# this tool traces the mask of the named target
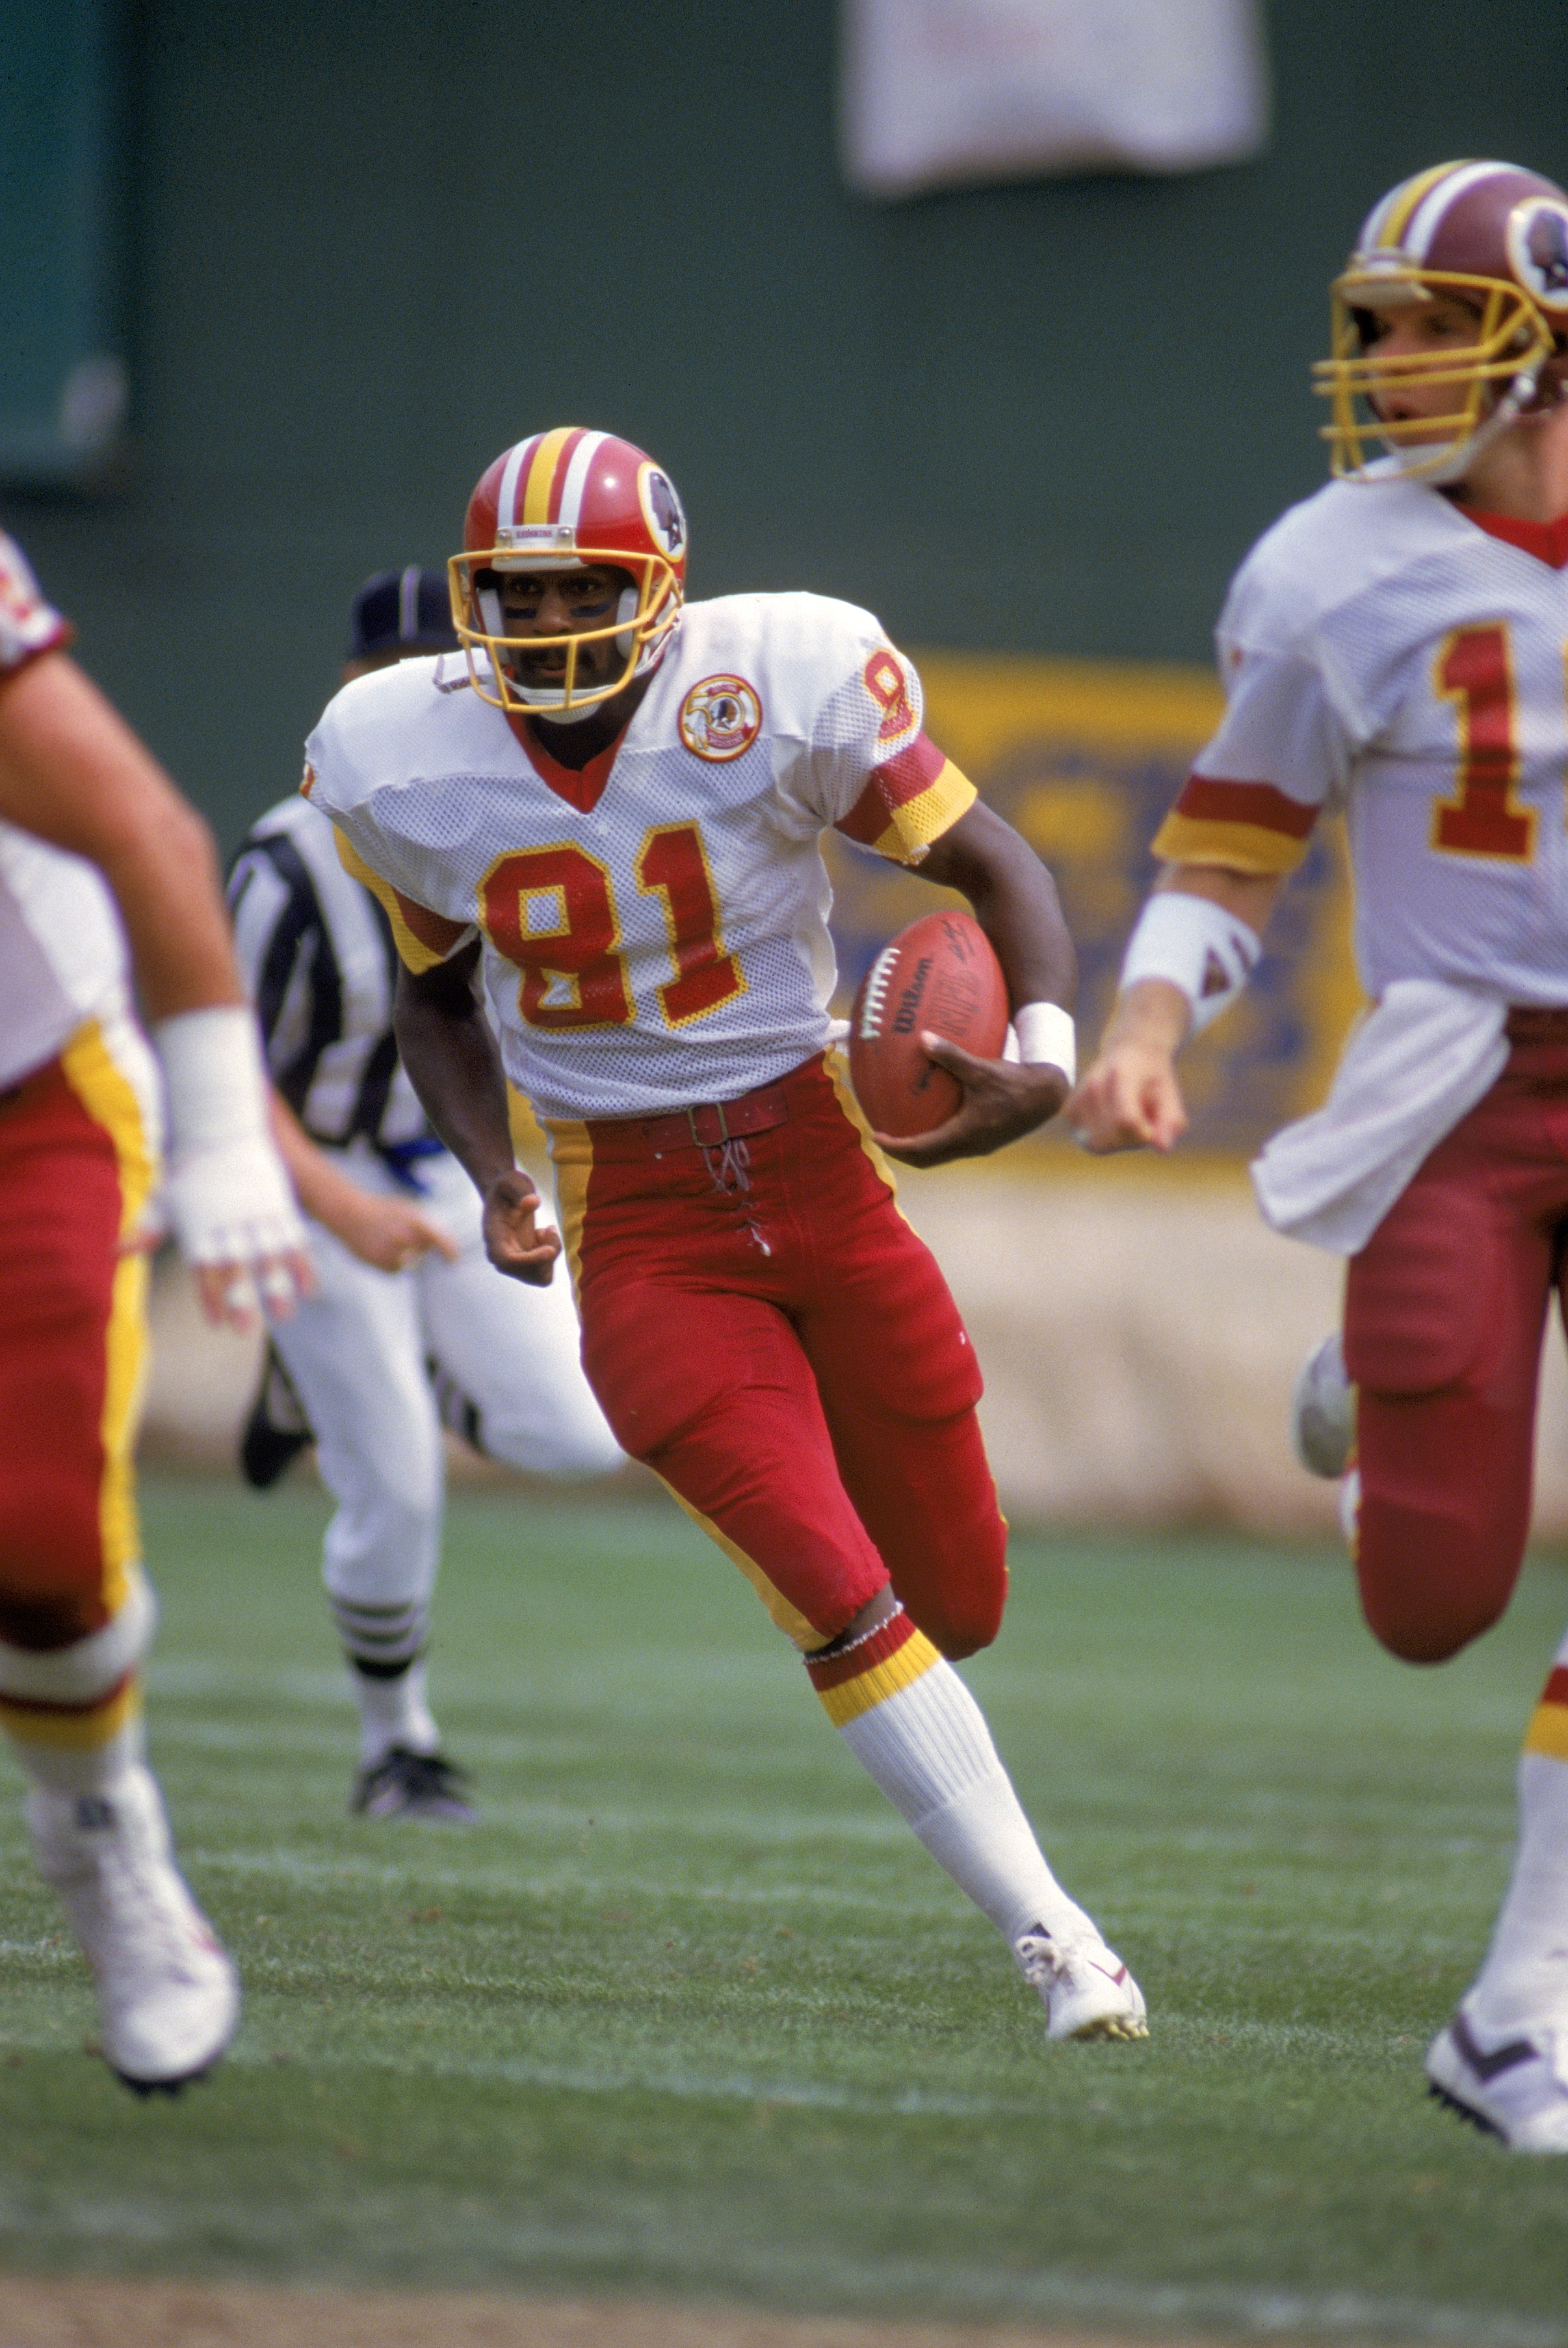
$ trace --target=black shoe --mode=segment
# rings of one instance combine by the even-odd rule
[[[300,1452],[310,1445],[315,1437],[296,1391],[270,1342],[266,1350],[260,1386],[242,1435],[239,1463],[246,1481],[258,1489],[266,1489],[278,1480]]]
[[[359,1772],[350,1807],[351,1812],[373,1818],[402,1818],[453,1825],[466,1825],[476,1821],[479,1813],[464,1797],[467,1775],[438,1755],[418,1755],[395,1745],[377,1766]]]

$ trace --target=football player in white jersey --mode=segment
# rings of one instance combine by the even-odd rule
[[[396,1024],[406,1066],[433,1121],[480,1192],[490,1262],[522,1281],[548,1281],[562,1239],[536,1223],[533,1182],[513,1166],[506,1087],[528,1097],[548,1132],[590,1383],[625,1450],[651,1466],[745,1573],[799,1649],[830,1720],[925,1844],[1005,1935],[1057,2038],[1142,2036],[1144,2003],[1130,1973],[1048,1869],[971,1694],[950,1663],[995,1636],[1005,1594],[1005,1531],[974,1414],[981,1385],[970,1345],[936,1265],[895,1210],[888,1168],[826,1051],[834,973],[820,835],[829,824],[969,895],[1007,971],[1022,1061],[987,1064],[937,1047],[965,1089],[957,1116],[904,1155],[926,1160],[992,1149],[1053,1115],[1069,1083],[1074,961],[1047,874],[923,732],[920,680],[868,613],[813,595],[742,595],[686,605],[686,520],[671,481],[643,452],[607,434],[570,428],[532,436],[498,458],[476,488],[451,577],[461,654],[401,665],[346,687],[310,738],[305,790],[339,827],[346,863],[381,893],[404,957]]]
[[[43,599],[17,548],[0,538],[0,1722],[28,1781],[27,1819],[39,1869],[58,1892],[96,1977],[105,2058],[136,2091],[174,2090],[209,2067],[229,2040],[239,2011],[235,1972],[175,1867],[160,1790],[146,1764],[139,1679],[156,1610],[141,1567],[130,1458],[145,1355],[146,1254],[166,1103],[170,1142],[166,1208],[213,1318],[253,1326],[260,1308],[284,1314],[309,1280],[304,1232],[269,1136],[255,1029],[235,967],[208,829],[63,649],[70,631]],[[130,1014],[127,938],[157,1060]]]
[[[474,1817],[461,1773],[448,1759],[428,1698],[424,1659],[438,1562],[443,1496],[442,1418],[489,1456],[530,1472],[573,1481],[612,1472],[624,1457],[582,1375],[575,1316],[563,1286],[533,1292],[496,1279],[484,1256],[478,1194],[435,1134],[398,1064],[391,1025],[397,954],[381,902],[342,868],[329,820],[297,794],[260,819],[236,856],[228,887],[241,966],[255,1003],[273,1083],[277,1136],[311,1231],[318,1282],[313,1296],[271,1336],[266,1368],[241,1450],[246,1477],[264,1488],[313,1436],[323,1477],[338,1505],[325,1540],[324,1575],[360,1717],[360,1754],[351,1807],[368,1817],[462,1824]],[[354,600],[346,680],[455,645],[445,572],[409,568],[375,575]]]
[[[1168,867],[1129,945],[1118,1009],[1068,1114],[1090,1149],[1174,1145],[1185,1123],[1174,1055],[1244,984],[1283,878],[1301,859],[1320,808],[1344,807],[1355,877],[1357,963],[1374,1009],[1351,1042],[1325,1109],[1274,1138],[1253,1169],[1264,1212],[1276,1227],[1348,1257],[1344,1336],[1319,1349],[1297,1390],[1297,1448],[1318,1472],[1346,1474],[1345,1506],[1367,1622],[1387,1647],[1414,1663],[1442,1661],[1497,1620],[1517,1578],[1529,1521],[1535,1396],[1543,1324],[1568,1242],[1568,197],[1536,174],[1485,160],[1439,165],[1400,184],[1375,207],[1334,290],[1334,354],[1317,371],[1331,405],[1335,483],[1282,517],[1242,565],[1218,626],[1228,711],[1154,844]],[[1520,1774],[1521,1831],[1512,1881],[1481,1971],[1427,2056],[1433,2090],[1522,2150],[1568,2151],[1568,1641],[1563,1642],[1527,1734]]]

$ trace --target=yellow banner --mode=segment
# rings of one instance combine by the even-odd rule
[[[1156,869],[1148,845],[1222,712],[1222,694],[1211,672],[1193,668],[941,654],[915,655],[926,689],[926,730],[997,810],[1017,827],[1052,870],[1080,960],[1079,1055],[1087,1056],[1109,1014],[1126,940]],[[1261,964],[1243,1001],[1183,1056],[1192,1148],[1250,1157],[1271,1131],[1320,1102],[1360,999],[1351,962],[1349,895],[1340,824],[1325,820],[1281,901]],[[840,954],[842,1009],[885,939],[940,900],[928,885],[831,834],[825,844],[835,891],[834,932]],[[1049,1135],[1033,1148],[1061,1146]]]

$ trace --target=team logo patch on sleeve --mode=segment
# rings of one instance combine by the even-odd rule
[[[681,705],[678,721],[681,738],[687,749],[706,761],[724,762],[739,757],[756,741],[763,726],[760,698],[754,687],[739,676],[720,674],[702,680],[690,689]]]

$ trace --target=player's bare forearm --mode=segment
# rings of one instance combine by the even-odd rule
[[[1175,1069],[1175,1057],[1191,1027],[1191,1004],[1182,990],[1160,978],[1137,981],[1119,1000],[1095,1058],[1067,1103],[1066,1115],[1082,1146],[1096,1155],[1148,1146],[1168,1152],[1185,1131],[1187,1117]]]
[[[1012,1009],[1046,1001],[1070,1010],[1077,994],[1077,963],[1051,876],[1019,833],[978,801],[931,847],[918,871],[935,884],[957,890],[967,898],[1003,968]],[[981,1060],[935,1037],[922,1037],[931,1057],[960,1080],[964,1097],[953,1118],[915,1139],[877,1136],[884,1149],[907,1164],[923,1167],[994,1152],[1055,1117],[1068,1091],[1067,1073],[1053,1066]]]
[[[1078,980],[1076,953],[1064,921],[1052,875],[1020,834],[983,802],[976,801],[930,849],[917,870],[921,877],[965,894],[995,953],[1007,981],[1012,1009],[1027,1003],[1051,1002],[1071,1010],[1076,1001]]]
[[[0,687],[0,814],[36,836],[88,859],[102,871],[124,921],[141,1003],[150,1021],[244,999],[224,908],[215,847],[209,829],[104,697],[69,658],[57,651],[29,663]]]
[[[498,1270],[531,1284],[548,1285],[561,1243],[556,1232],[535,1225],[539,1197],[531,1179],[514,1165],[505,1081],[497,1048],[474,988],[480,950],[477,941],[449,960],[418,975],[400,969],[394,1014],[395,1034],[407,1073],[437,1133],[468,1172],[484,1201],[484,1238],[489,1259]]]
[[[451,1262],[461,1252],[449,1232],[419,1210],[411,1200],[368,1192],[354,1180],[312,1139],[275,1088],[268,1096],[273,1138],[303,1210],[361,1259],[379,1270],[397,1272],[432,1249]]]
[[[1066,1115],[1083,1147],[1097,1155],[1144,1147],[1169,1152],[1183,1134],[1188,1120],[1174,1062],[1191,1028],[1191,1003],[1181,988],[1161,978],[1147,977],[1135,982],[1119,999],[1094,1059],[1067,1104]],[[1157,891],[1202,898],[1222,907],[1261,934],[1271,915],[1281,884],[1278,878],[1210,865],[1179,864],[1168,868],[1155,886]]]

